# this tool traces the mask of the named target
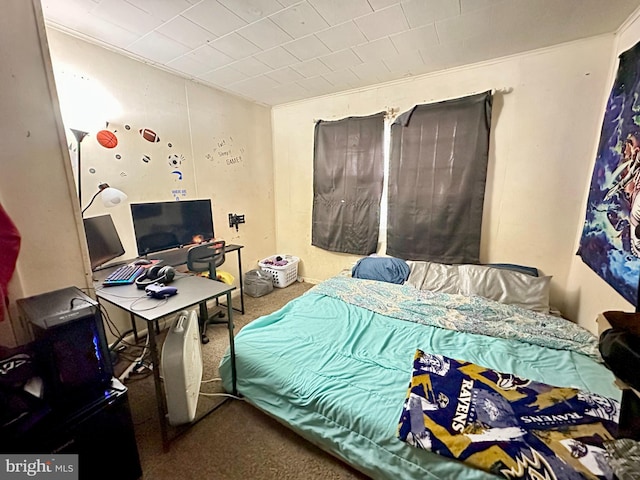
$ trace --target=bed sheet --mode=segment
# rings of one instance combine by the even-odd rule
[[[313,288],[278,311],[254,321],[244,327],[235,338],[238,392],[249,402],[285,424],[310,441],[375,479],[487,479],[496,477],[447,458],[409,446],[397,438],[398,422],[411,377],[411,363],[416,350],[437,353],[552,385],[573,387],[607,396],[619,400],[621,395],[613,383],[614,377],[602,364],[583,354],[568,350],[559,350],[519,341],[444,329],[439,327],[393,318],[321,293],[319,288]],[[225,388],[231,391],[229,352],[219,365]]]

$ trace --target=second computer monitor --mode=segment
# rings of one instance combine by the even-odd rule
[[[163,202],[137,203],[130,204],[138,254],[142,256],[152,253],[193,244],[205,242],[214,238],[214,232],[211,203],[207,198],[203,200],[190,200]]]
[[[98,216],[84,219],[84,225],[92,271],[104,264],[124,254],[125,251],[110,214],[108,214]]]

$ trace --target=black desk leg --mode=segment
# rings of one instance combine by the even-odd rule
[[[165,415],[167,411],[166,400],[162,390],[160,374],[160,364],[158,355],[156,337],[152,322],[148,322],[147,329],[149,337],[150,349],[155,389],[158,411],[161,433],[163,448],[165,452],[169,452],[169,443],[168,434]]]
[[[244,316],[245,310],[244,303],[243,282],[242,266],[241,261],[241,253],[239,248],[238,250],[238,269],[240,278],[239,279],[240,290],[241,312]]]
[[[135,320],[135,315],[132,313],[130,313],[130,319],[134,335],[134,339],[135,343],[137,343],[139,338],[138,339],[138,335],[137,326]]]
[[[235,354],[234,333],[233,314],[233,310],[231,300],[231,290],[227,294],[227,305],[228,323],[229,339],[231,360],[232,376],[232,394],[237,397],[236,372]]]

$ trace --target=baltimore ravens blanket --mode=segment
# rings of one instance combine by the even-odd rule
[[[613,479],[613,474],[607,462],[603,442],[612,440],[617,430],[620,406],[616,400],[571,388],[560,388],[502,373],[467,362],[458,361],[444,356],[425,353],[418,349],[414,358],[412,378],[399,423],[398,437],[410,445],[453,458],[508,479]]]

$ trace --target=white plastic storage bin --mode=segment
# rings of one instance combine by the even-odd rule
[[[261,269],[266,271],[272,274],[274,287],[283,288],[293,283],[297,280],[299,258],[291,255],[273,255],[262,260],[258,263]],[[288,261],[286,265],[279,266],[268,262],[275,262],[278,258]]]

